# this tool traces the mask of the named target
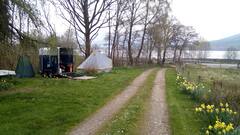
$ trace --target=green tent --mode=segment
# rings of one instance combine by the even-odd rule
[[[16,76],[20,78],[30,77],[34,77],[35,74],[31,63],[28,57],[26,56],[20,56],[20,57],[17,64],[16,71]]]

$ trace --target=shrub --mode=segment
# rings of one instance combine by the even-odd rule
[[[234,130],[233,124],[231,123],[226,123],[219,120],[218,121],[217,119],[213,125],[209,125],[207,129],[206,130],[206,135],[224,135],[232,133]]]
[[[9,88],[13,86],[13,83],[9,82],[8,82],[5,80],[1,80],[0,83],[0,91],[9,89]]]
[[[89,68],[84,70],[86,75],[90,75],[93,76],[97,74],[99,72],[94,68]]]
[[[204,84],[200,83],[196,83],[188,81],[183,77],[182,76],[178,74],[176,80],[177,83],[180,90],[188,94],[192,94],[190,95],[195,99],[202,101],[206,101],[208,98],[210,94],[211,90],[210,91],[207,87],[206,88]]]
[[[229,123],[234,122],[234,119],[237,113],[238,112],[233,111],[229,106],[227,102],[226,104],[220,103],[220,105],[219,106],[208,104],[209,105],[202,103],[204,104],[202,104],[198,107],[195,108],[195,111],[200,114],[204,116],[208,116],[207,117],[209,121],[209,124],[213,124],[214,122],[218,120],[222,121],[226,123]]]

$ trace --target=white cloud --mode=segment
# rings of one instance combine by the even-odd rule
[[[194,27],[200,34],[203,37],[208,40],[213,40],[222,38],[233,35],[239,33],[240,33],[240,19],[239,15],[240,11],[240,0],[173,0],[172,5],[173,14],[185,25],[189,25]]]

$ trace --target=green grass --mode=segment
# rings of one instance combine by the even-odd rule
[[[200,75],[202,81],[206,83],[213,82],[211,81],[217,80],[226,81],[238,84],[238,80],[240,80],[240,70],[238,69],[232,69],[214,68],[210,68],[205,66],[195,65],[187,65],[185,68],[184,72],[182,72],[184,76],[188,78],[189,80],[193,80],[198,81]]]
[[[196,113],[194,112],[194,108],[198,103],[191,98],[190,96],[185,94],[178,90],[176,83],[176,73],[174,69],[168,69],[166,73],[166,87],[167,99],[169,110],[169,118],[171,130],[172,135],[196,135],[200,134],[201,128],[204,127],[204,121],[200,119]]]
[[[184,69],[181,73],[181,74],[189,80],[192,81],[198,82],[199,80],[199,76],[202,76],[200,77],[200,81],[204,83],[211,91],[209,98],[205,102],[213,104],[219,104],[221,102],[226,102],[231,106],[234,111],[240,112],[240,105],[239,107],[240,101],[240,82],[239,84],[240,76],[240,70],[238,69],[232,69],[214,68],[210,68],[205,66],[192,64],[190,65],[186,65]],[[235,124],[240,124],[240,116],[239,112],[237,116],[235,119]]]
[[[148,102],[151,92],[153,86],[153,82],[155,78],[157,70],[154,70],[148,77],[143,86],[138,92],[129,102],[126,106],[122,108],[120,112],[101,130],[100,130],[98,134],[101,135],[138,135],[140,134],[140,130],[139,129],[144,125],[142,125],[144,114],[145,109],[146,111],[146,106]]]
[[[84,81],[63,79],[53,79],[37,77],[38,78],[22,79],[17,79],[18,83],[16,87],[7,91],[0,92],[0,134],[9,135],[62,135],[69,131],[75,125],[94,112],[127,86],[133,79],[143,71],[143,69],[129,68],[114,69],[111,73],[102,74],[96,79]]]

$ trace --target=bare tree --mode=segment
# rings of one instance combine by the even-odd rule
[[[136,62],[138,62],[138,58],[139,59],[143,49],[145,38],[147,30],[148,25],[150,24],[154,24],[158,18],[159,17],[165,12],[166,12],[169,7],[169,5],[168,1],[164,0],[153,1],[149,0],[146,0],[144,1],[146,5],[145,7],[145,11],[144,11],[145,13],[142,19],[143,19],[143,29],[142,33],[143,32],[141,40],[140,48],[136,57]]]
[[[178,22],[174,24],[173,24],[172,28],[173,32],[173,34],[171,38],[170,45],[171,43],[171,47],[173,51],[173,63],[177,62],[176,61],[177,55],[177,50],[181,48],[180,47],[182,44],[182,38],[181,36],[183,31],[182,31],[184,27],[184,25],[183,25]]]
[[[228,48],[225,54],[225,58],[228,59],[229,59],[233,60],[237,58],[238,54],[237,53],[237,49],[233,47],[229,47],[231,48]]]
[[[85,54],[85,58],[86,58],[90,55],[91,51],[91,43],[93,39],[97,36],[99,31],[102,26],[108,22],[109,18],[108,19],[108,15],[106,12],[111,5],[115,1],[113,0],[80,0],[82,1],[74,0],[60,0],[58,1],[63,9],[67,12],[69,17],[67,17],[67,15],[62,12],[62,17],[74,27],[77,40],[79,45],[80,51],[81,51]],[[84,48],[78,39],[79,38],[83,41],[85,45]],[[84,36],[82,38],[81,34],[82,35]]]
[[[166,56],[167,50],[170,46],[171,39],[174,33],[172,28],[173,28],[172,26],[173,20],[172,18],[168,18],[168,15],[164,16],[164,17],[160,23],[161,35],[162,35],[161,39],[162,37],[163,50],[163,54],[161,63],[163,66],[166,60]]]
[[[78,47],[76,42],[74,30],[70,28],[67,30],[66,30],[64,34],[60,37],[59,38],[58,45],[61,47],[73,48],[77,48]]]
[[[167,16],[169,15],[167,13],[160,18],[158,23],[154,24],[151,29],[152,29],[151,32],[153,39],[156,42],[156,46],[158,50],[158,63],[160,63],[161,52],[163,51],[163,55],[161,60],[161,64],[164,64],[165,62],[165,58],[168,47],[170,47],[170,42],[173,35],[172,24],[173,20]]]
[[[180,62],[183,50],[188,46],[191,45],[196,42],[197,39],[198,41],[198,35],[193,28],[194,27],[186,26],[181,29],[183,29],[182,32],[181,37],[182,43],[179,47],[179,51],[178,62]]]
[[[133,62],[132,49],[132,42],[133,28],[135,24],[136,24],[138,20],[137,20],[139,16],[138,12],[141,4],[140,0],[129,0],[128,3],[128,11],[130,15],[128,16],[129,26],[128,41],[128,50],[129,64],[132,65],[133,65],[133,64],[134,60]]]
[[[196,42],[196,45],[194,47],[196,51],[197,54],[196,55],[198,59],[206,59],[208,55],[208,52],[206,52],[210,49],[210,45],[209,42],[203,40],[199,40],[201,41]]]
[[[114,65],[115,61],[115,55],[116,47],[118,46],[119,36],[119,27],[123,22],[123,14],[126,12],[124,12],[126,9],[127,5],[127,1],[123,0],[117,0],[116,3],[117,4],[116,7],[116,12],[115,23],[114,32],[112,46],[111,51],[111,55],[113,62]]]

